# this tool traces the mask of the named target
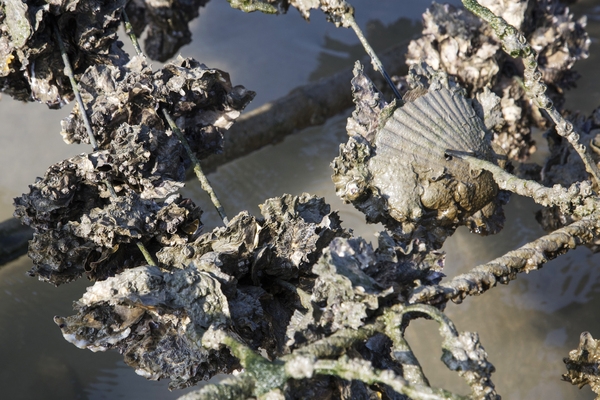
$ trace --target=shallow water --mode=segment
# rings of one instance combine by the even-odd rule
[[[592,399],[590,388],[579,389],[559,380],[565,369],[561,359],[577,346],[580,332],[587,330],[600,338],[600,319],[596,317],[600,304],[600,258],[581,248],[547,264],[542,270],[521,276],[509,285],[496,288],[480,297],[469,298],[461,305],[449,305],[447,311],[460,330],[477,331],[497,370],[493,378],[499,393],[508,399]],[[4,364],[0,372],[1,397],[13,399],[169,399],[179,397],[183,392],[167,392],[167,382],[152,382],[138,376],[114,352],[98,353],[78,349],[64,340],[51,318],[55,315],[71,315],[71,302],[80,297],[88,283],[83,281],[56,288],[24,275],[31,265],[26,256],[0,269],[0,360]],[[229,8],[226,2],[213,0],[194,23],[194,42],[181,50],[182,55],[193,57],[210,66],[224,69],[230,73],[234,84],[242,84],[258,93],[251,108],[285,95],[293,88],[352,64],[362,53],[352,33],[326,23],[322,14],[315,12],[310,23],[304,22],[294,10],[283,16],[247,15]],[[327,202],[340,211],[344,225],[372,242],[378,227],[364,225],[362,214],[337,200],[331,183],[329,163],[337,154],[338,143],[345,140],[345,115],[339,115],[320,127],[311,128],[289,137],[277,146],[271,146],[220,168],[209,176],[230,217],[243,209],[258,215],[258,205],[267,198],[285,193],[298,194],[306,191],[326,198]],[[87,149],[83,146],[66,146],[59,136],[59,121],[69,110],[51,111],[38,104],[22,105],[4,97],[0,105],[0,164],[3,172],[0,177],[0,220],[12,215],[12,198],[27,190],[27,186],[52,163]],[[497,236],[482,238],[461,230],[447,242],[446,275],[455,276],[540,236],[542,232],[534,218],[535,205],[528,200],[514,197],[508,207],[506,228]],[[410,2],[410,8],[396,0],[355,0],[357,20],[364,29],[368,21],[374,32],[370,37],[379,49],[421,30],[416,24],[429,1]],[[600,104],[600,82],[597,78],[600,49],[600,8],[589,0],[576,5],[576,13],[590,13],[588,30],[594,39],[590,57],[576,66],[583,76],[578,89],[567,94],[569,108],[588,112]],[[417,321],[409,327],[408,338],[432,384],[466,394],[469,390],[457,375],[444,369],[441,363],[437,328],[432,321]],[[206,210],[203,219],[207,229],[220,223],[217,216],[196,183],[189,182],[183,194],[192,198]],[[537,159],[543,159],[542,145]]]

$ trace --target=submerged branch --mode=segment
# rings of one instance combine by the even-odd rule
[[[546,262],[580,245],[588,243],[598,235],[600,228],[600,222],[595,214],[590,217],[583,219],[540,238],[485,264],[476,267],[469,272],[455,277],[451,281],[437,285],[420,286],[413,290],[409,300],[411,304],[421,303],[436,304],[445,303],[450,300],[459,303],[469,295],[478,295],[495,286],[497,282],[506,283],[515,279],[518,273],[527,272],[538,269]]]
[[[328,118],[345,111],[353,106],[352,94],[348,87],[348,83],[353,77],[352,66],[327,78],[294,89],[287,95],[272,102],[267,103],[256,109],[242,115],[230,129],[224,139],[223,154],[212,155],[201,161],[204,171],[210,171],[219,166],[255,151],[265,146],[279,142],[289,135],[305,128],[323,124]],[[380,59],[391,75],[406,75],[407,69],[405,62],[406,42],[380,52]],[[368,57],[364,57],[361,62],[365,65],[365,74],[373,77],[373,83],[378,87],[385,87],[385,80],[373,72],[373,68],[368,61]]]

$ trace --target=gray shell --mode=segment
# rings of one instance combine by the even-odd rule
[[[376,154],[370,159],[368,168],[372,177],[371,183],[388,202],[388,214],[397,221],[419,221],[426,214],[441,220],[442,225],[453,225],[464,220],[493,200],[499,190],[490,174],[484,171],[472,171],[464,161],[445,156],[445,151],[449,149],[474,153],[477,157],[494,160],[494,153],[483,123],[470,104],[459,91],[454,91],[444,87],[437,90],[431,89],[423,95],[395,110],[376,135],[374,142]]]

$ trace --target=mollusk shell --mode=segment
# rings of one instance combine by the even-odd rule
[[[369,169],[373,178],[372,184],[388,202],[388,214],[397,221],[418,221],[428,214],[441,221],[443,225],[453,225],[462,221],[491,202],[499,191],[489,172],[471,170],[466,162],[444,155],[447,149],[469,152],[491,161],[494,157],[489,137],[481,120],[475,113],[468,100],[458,91],[442,88],[436,90],[431,89],[425,94],[395,110],[377,134],[374,142],[376,154],[369,160]]]

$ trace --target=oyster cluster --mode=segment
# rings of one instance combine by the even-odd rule
[[[144,53],[152,59],[164,62],[174,56],[182,46],[191,42],[191,32],[189,28],[189,22],[199,16],[199,8],[205,6],[209,0],[133,0],[126,3],[125,10],[137,37],[141,37],[145,32],[144,47]]]
[[[285,13],[289,10],[290,6],[297,9],[305,20],[309,20],[311,9],[319,9],[325,13],[328,20],[334,23],[337,27],[346,25],[345,14],[353,14],[354,8],[344,0],[311,0],[307,1],[303,0],[229,0],[231,7],[239,9],[245,12],[262,11],[260,12],[274,14]]]
[[[43,178],[30,186],[30,192],[15,200],[15,215],[35,230],[29,253],[35,264],[30,273],[56,285],[72,281],[85,273],[92,280],[104,279],[121,270],[147,263],[136,247],[139,242],[151,248],[184,243],[196,237],[202,225],[200,221],[201,211],[188,199],[183,199],[174,193],[184,185],[186,168],[191,162],[179,141],[166,126],[158,110],[167,110],[184,130],[197,158],[202,158],[221,151],[223,130],[228,129],[255,94],[239,86],[233,87],[226,73],[205,66],[191,59],[180,58],[154,73],[137,57],[125,66],[98,65],[90,67],[81,78],[82,97],[99,145],[96,151],[74,157],[51,166]],[[72,113],[62,122],[64,139],[68,142],[89,142],[79,108],[75,107]]]
[[[531,106],[520,82],[521,61],[510,57],[502,51],[500,42],[493,32],[492,27],[467,11],[450,6],[433,3],[423,16],[423,36],[410,43],[407,55],[407,65],[417,65],[424,61],[437,70],[441,70],[455,77],[462,86],[473,96],[486,87],[501,98],[500,107],[503,116],[493,128],[494,141],[504,149],[510,159],[523,160],[536,150],[531,137],[531,126],[547,128],[547,122],[536,108]],[[574,86],[578,75],[572,68],[576,61],[587,58],[590,41],[585,29],[586,21],[585,17],[575,20],[565,5],[556,0],[549,0],[530,2],[522,0],[499,1],[481,1],[482,5],[489,7],[493,12],[521,31],[538,54],[539,69],[548,88],[548,94],[559,109],[564,102],[563,91]]]
[[[183,388],[218,374],[243,369],[239,376],[251,376],[250,391],[242,397],[261,396],[274,387],[277,395],[293,398],[399,398],[405,393],[442,397],[429,385],[406,344],[403,330],[411,319],[428,314],[442,324],[444,361],[450,369],[459,371],[471,386],[473,398],[498,398],[490,376],[494,370],[476,334],[459,333],[436,307],[410,303],[417,293],[436,290],[443,275],[444,255],[434,250],[461,224],[482,235],[500,231],[507,197],[488,171],[474,169],[457,156],[467,154],[504,167],[506,156],[492,141],[492,129],[523,120],[510,96],[493,79],[512,65],[500,53],[488,27],[464,13],[434,5],[426,18],[432,21],[426,29],[431,42],[422,42],[423,58],[454,75],[474,94],[472,99],[445,73],[417,63],[407,77],[410,87],[403,99],[387,104],[357,63],[352,81],[356,109],[347,124],[349,139],[333,162],[333,178],[339,197],[361,209],[369,222],[382,222],[389,230],[379,233],[377,249],[343,228],[337,214],[320,198],[306,194],[268,199],[261,207],[261,218],[242,211],[223,227],[201,235],[201,212],[190,200],[175,194],[184,182],[189,156],[160,116],[163,111],[174,117],[198,159],[222,151],[223,135],[255,94],[232,84],[227,74],[182,57],[154,73],[139,57],[128,62],[109,62],[115,54],[113,37],[86,37],[86,42],[110,45],[105,62],[91,62],[86,53],[74,56],[84,107],[76,107],[61,126],[65,142],[90,142],[81,116],[88,115],[99,147],[54,165],[16,202],[16,215],[36,231],[30,244],[31,274],[57,285],[87,275],[94,283],[74,306],[76,315],[54,318],[67,341],[96,352],[117,349],[128,364],[147,379],[171,379],[170,388]],[[146,47],[152,56],[166,58],[188,39],[187,20],[207,1],[137,1],[101,4],[109,8],[110,21],[118,20],[125,6],[138,35],[148,26]],[[557,65],[561,71],[544,70],[557,88],[567,85],[572,76],[565,72],[586,50],[585,36],[565,11],[552,2],[538,2],[556,18],[540,29],[561,29],[563,42],[533,41],[547,62],[540,65]],[[12,40],[20,50],[11,49],[4,63],[8,66],[29,41],[13,22],[26,22],[35,14],[40,27],[44,27],[44,12],[58,6],[61,18],[90,3],[82,0],[41,7],[39,15],[30,3],[11,2],[0,15],[1,46]],[[353,10],[344,0],[230,0],[231,5],[245,11],[284,12],[292,5],[307,19],[312,8],[319,8],[337,25],[345,25]],[[522,1],[504,2],[496,10],[516,25],[524,24],[529,11]],[[313,374],[318,362],[357,374]],[[468,282],[490,286],[505,280],[494,275]],[[51,107],[70,94],[58,86]],[[58,21],[58,32],[85,25]],[[156,266],[136,247],[147,249],[157,257]],[[508,148],[517,159],[530,150]],[[567,48],[585,50],[561,59]],[[582,122],[592,133],[598,121]],[[32,62],[32,51],[18,60]]]
[[[585,182],[589,180],[589,175],[580,157],[566,139],[558,135],[554,127],[545,133],[548,140],[550,153],[541,171],[541,180],[544,185],[549,186],[558,184],[564,187],[569,187],[577,182]],[[597,165],[600,161],[600,106],[588,116],[577,113],[570,114],[567,118],[579,132],[580,142],[589,150],[593,160]],[[576,220],[574,216],[564,212],[557,206],[543,208],[536,213],[536,218],[544,230],[550,232],[570,224]],[[595,252],[600,251],[600,240],[594,240],[588,246]],[[597,194],[600,189],[597,183],[593,183],[593,189]]]
[[[72,98],[72,92],[68,78],[63,74],[63,63],[55,35],[57,30],[67,45],[75,73],[80,74],[91,64],[110,64],[127,62],[128,58],[127,54],[121,50],[122,43],[118,42],[116,31],[119,26],[122,8],[126,5],[126,0],[110,1],[99,0],[71,1],[28,1],[11,0],[4,2],[0,11],[0,89],[19,101],[38,101],[46,104],[51,108],[59,108]]]
[[[159,266],[171,266],[171,272],[147,265],[128,269],[93,285],[75,305],[76,315],[55,318],[66,340],[79,347],[99,351],[118,349],[137,373],[150,379],[169,378],[171,388],[186,387],[221,372],[230,372],[240,366],[226,348],[212,349],[199,345],[209,330],[222,330],[237,337],[253,349],[262,349],[273,359],[347,328],[356,329],[375,316],[384,302],[408,295],[415,282],[436,283],[442,277],[443,256],[426,253],[416,240],[402,248],[387,232],[380,235],[380,247],[375,251],[364,239],[351,237],[351,233],[341,227],[339,218],[321,198],[305,194],[268,199],[261,207],[261,219],[243,212],[234,217],[226,227],[218,228],[186,243],[163,247],[158,253]],[[390,340],[373,349],[357,343],[362,351],[389,362]],[[323,394],[334,389],[323,387]]]
[[[502,204],[506,203],[506,194],[500,191],[489,172],[472,170],[466,163],[451,156],[447,150],[465,152],[495,163],[502,162],[503,157],[492,148],[491,136],[482,119],[493,114],[486,102],[477,103],[482,115],[477,113],[460,88],[448,80],[446,74],[434,72],[425,65],[418,70],[412,69],[409,78],[411,88],[404,98],[406,104],[385,103],[357,64],[354,70],[353,90],[356,109],[346,125],[350,139],[340,147],[340,156],[333,161],[334,174],[333,178],[338,196],[361,210],[370,222],[381,222],[393,231],[414,237],[421,237],[434,248],[439,247],[458,225],[467,225],[472,231],[482,234],[494,233],[501,229],[503,222]]]
[[[121,66],[128,62],[130,56],[121,49],[122,44],[117,37],[117,30],[121,22],[123,13],[126,9],[135,31],[139,36],[147,29],[145,44],[148,57],[165,61],[173,56],[181,46],[190,42],[191,36],[188,25],[189,21],[198,16],[198,8],[206,4],[208,0],[181,1],[177,0],[147,1],[68,0],[64,1],[20,0],[6,0],[0,10],[0,90],[21,101],[38,101],[46,104],[51,108],[59,108],[71,100],[73,96],[68,77],[63,73],[63,63],[56,35],[60,35],[66,47],[75,74],[78,79],[90,65],[102,65]]]
[[[599,349],[600,341],[594,338],[590,332],[583,332],[580,336],[580,342],[578,348],[569,352],[569,357],[563,359],[568,372],[562,375],[563,380],[568,382],[581,388],[588,384],[592,390],[596,395],[600,395],[600,375],[598,372],[598,363],[600,359],[600,353]]]

